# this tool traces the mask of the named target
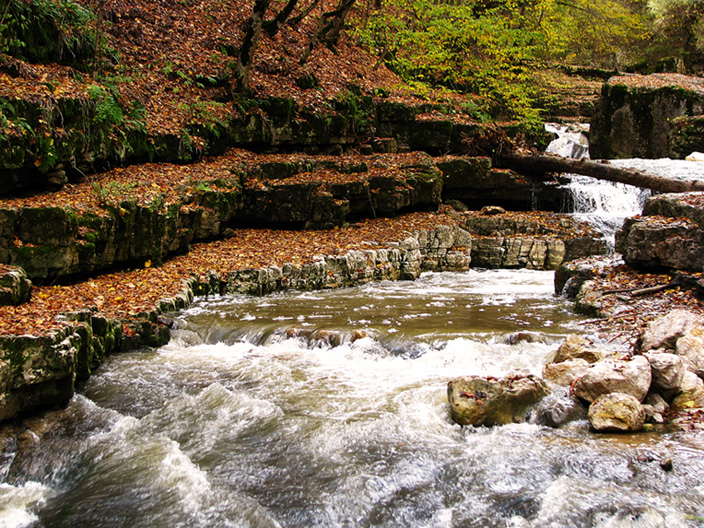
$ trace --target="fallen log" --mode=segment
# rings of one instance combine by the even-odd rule
[[[580,160],[547,155],[525,155],[512,152],[500,153],[499,160],[500,165],[523,173],[534,174],[543,174],[548,172],[573,173],[608,181],[627,184],[663,193],[679,193],[699,191],[704,191],[704,180],[679,180],[651,174],[633,169],[616,167],[605,161]]]

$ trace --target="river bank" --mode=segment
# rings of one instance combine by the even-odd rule
[[[585,241],[592,241],[596,235],[586,226],[579,226],[562,215],[547,213],[506,213],[485,215],[475,212],[460,213],[446,207],[443,213],[412,213],[397,218],[364,220],[346,228],[320,231],[232,230],[228,239],[193,246],[188,254],[176,257],[159,266],[148,261],[139,269],[96,276],[73,284],[34,287],[29,302],[0,308],[3,324],[0,330],[0,343],[4,352],[4,417],[69,400],[77,381],[84,380],[110,353],[166,344],[169,338],[169,319],[161,316],[188,306],[195,296],[236,292],[258,294],[289,289],[315,290],[361,284],[372,280],[417,278],[422,271],[469,270],[474,245],[480,261],[493,253],[509,255],[514,267],[555,268],[563,259],[572,243],[578,251],[584,245],[575,234],[578,226]],[[503,224],[504,233],[494,232],[489,236],[475,232],[488,221],[496,228]],[[523,233],[516,233],[516,225],[522,226]]]
[[[5,419],[32,409],[68,402],[78,381],[86,380],[110,353],[160,346],[168,342],[171,312],[188,307],[195,297],[226,293],[261,294],[289,289],[310,290],[337,288],[386,279],[415,279],[423,271],[465,271],[472,265],[473,249],[485,254],[486,244],[501,239],[504,246],[517,248],[516,259],[522,246],[535,249],[532,255],[542,254],[543,261],[531,263],[526,249],[520,267],[549,268],[548,244],[574,237],[573,226],[563,215],[544,213],[506,213],[485,216],[475,212],[459,213],[446,206],[443,213],[414,213],[391,219],[369,219],[346,228],[320,231],[234,230],[227,240],[194,245],[190,252],[157,266],[149,264],[139,269],[102,275],[72,284],[34,287],[30,303],[0,307],[0,343],[5,351]],[[669,289],[637,300],[627,313],[590,312],[598,318],[584,323],[584,331],[619,344],[625,350],[632,346],[648,322],[674,308],[686,308],[704,314],[704,306],[694,289]],[[624,267],[603,275],[609,279],[608,288],[655,286],[672,280],[669,274],[645,274]],[[496,227],[500,219],[503,226],[519,224],[555,226],[552,234],[487,236],[475,229],[488,221]],[[466,230],[469,224],[475,226],[474,233]],[[558,231],[561,222],[570,227]]]

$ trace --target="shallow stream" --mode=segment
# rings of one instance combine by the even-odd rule
[[[465,374],[500,375],[514,369],[537,373],[566,334],[581,330],[567,303],[553,296],[553,272],[506,270],[424,275],[415,282],[378,283],[345,290],[283,293],[260,298],[237,296],[201,300],[177,318],[178,329],[169,345],[157,350],[112,356],[65,409],[31,421],[32,431],[5,445],[0,468],[0,526],[91,527],[533,527],[701,526],[697,518],[704,514],[704,435],[683,433],[612,436],[591,434],[584,420],[555,429],[533,423],[487,428],[460,427],[450,422],[446,396],[447,380]]]

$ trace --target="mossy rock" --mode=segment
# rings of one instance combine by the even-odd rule
[[[649,76],[614,77],[604,84],[599,102],[591,122],[590,145],[591,158],[629,158],[633,157],[652,158],[668,157],[671,152],[671,132],[675,118],[704,114],[704,92],[688,88],[688,77],[672,75],[665,77],[656,75]]]
[[[704,152],[704,116],[697,116],[693,117],[680,117],[673,120],[669,135],[669,146],[670,156],[674,158],[681,159],[685,158],[693,152]]]
[[[0,265],[0,305],[18,305],[27,302],[31,299],[32,285],[31,281],[27,277],[26,272],[20,267]]]
[[[407,139],[408,146],[413,150],[417,150],[431,152],[446,152],[452,139],[453,125],[452,121],[448,120],[427,121],[425,120],[416,120],[409,132]]]

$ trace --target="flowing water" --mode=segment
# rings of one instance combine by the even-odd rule
[[[512,371],[538,372],[565,335],[580,330],[567,302],[553,296],[552,273],[525,270],[424,274],[415,282],[383,282],[340,291],[282,293],[264,297],[231,296],[199,301],[179,316],[172,341],[161,349],[112,356],[67,408],[33,420],[31,431],[7,443],[0,459],[0,526],[73,527],[372,527],[658,527],[701,526],[696,519],[704,513],[704,436],[680,433],[613,436],[591,434],[584,419],[554,429],[531,422],[492,428],[462,428],[450,422],[445,383],[456,376],[470,374],[499,375]],[[660,467],[664,459],[672,460],[671,472]],[[559,403],[565,396],[558,391],[551,400]]]
[[[646,199],[651,195],[651,191],[628,185],[596,180],[590,177],[573,174],[568,175],[571,181],[567,186],[571,192],[575,217],[579,219],[591,223],[597,231],[603,233],[608,244],[613,249],[615,232],[621,228],[625,219],[641,213]],[[667,158],[661,159],[635,159],[610,160],[609,163],[617,167],[637,169],[651,174],[684,180],[698,179],[704,181],[704,162],[700,161],[672,160]],[[546,124],[546,130],[556,136],[545,151],[567,157],[578,159],[589,158],[589,144],[585,133],[589,127],[585,125],[568,125]]]
[[[0,435],[0,527],[491,527],[675,527],[704,525],[704,437],[702,433],[654,433],[617,436],[592,434],[583,418],[553,430],[536,418],[525,423],[492,428],[459,427],[450,421],[446,393],[447,381],[462,374],[499,375],[517,371],[537,374],[566,334],[580,331],[579,321],[566,302],[553,296],[553,273],[527,270],[473,271],[466,273],[424,274],[417,282],[379,283],[339,291],[282,293],[265,297],[228,296],[199,301],[178,316],[172,342],[160,349],[112,356],[64,409],[28,420],[26,432]],[[611,215],[619,199],[630,208],[619,212],[613,226],[640,209],[644,197],[625,187],[573,178],[574,191],[582,184],[586,198],[575,199],[587,219]],[[565,405],[568,397],[558,389],[544,402],[547,407]],[[554,147],[585,152],[579,136]]]
[[[629,185],[597,180],[590,177],[570,173],[568,187],[572,197],[574,216],[580,220],[588,222],[599,232],[603,234],[608,245],[613,250],[616,231],[621,228],[625,219],[641,213],[646,199],[651,195],[650,191]],[[557,137],[547,147],[546,152],[577,159],[589,159],[589,143],[585,133],[589,127],[584,125],[567,125],[546,124],[546,130]],[[612,160],[612,164],[622,167],[637,168],[650,171],[655,160]],[[659,163],[654,165],[671,167],[673,160],[667,160],[670,164]],[[694,168],[700,167],[692,162],[683,162]]]

